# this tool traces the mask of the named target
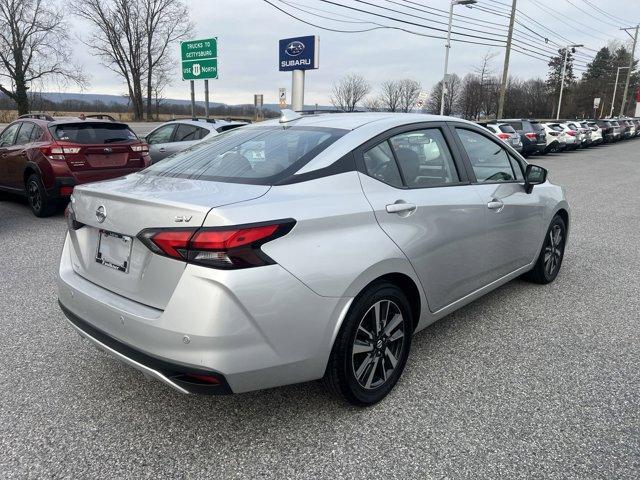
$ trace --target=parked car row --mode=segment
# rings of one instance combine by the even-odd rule
[[[39,217],[51,216],[66,203],[76,185],[120,177],[140,170],[172,154],[226,131],[247,124],[239,121],[187,119],[168,122],[156,128],[144,138],[139,138],[127,124],[118,121],[107,115],[92,115],[76,117],[54,117],[39,112],[22,116],[7,126],[0,134],[0,191],[25,195],[34,214]]]
[[[504,119],[491,122],[479,123],[484,127],[509,144],[524,156],[539,155],[566,150],[572,150],[633,138],[640,135],[640,118],[622,118],[618,119],[570,120],[548,122],[531,119]]]

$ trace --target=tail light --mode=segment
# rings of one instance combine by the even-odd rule
[[[65,154],[77,154],[81,152],[81,147],[51,145],[49,146],[41,147],[40,150],[49,160],[54,160],[65,161],[66,159]]]
[[[531,132],[529,133],[525,133],[525,135],[528,139],[533,140],[535,140],[537,138],[535,133],[531,133]]]
[[[510,135],[506,133],[498,133],[497,135],[499,139],[506,140],[510,138]]]
[[[225,227],[181,229],[145,229],[138,234],[137,238],[149,248],[154,253],[190,263],[222,269],[239,269],[272,264],[276,263],[259,248],[264,244],[288,233],[295,226],[295,221],[290,219],[261,224],[247,225],[232,227]]]
[[[131,145],[131,150],[134,152],[149,152],[149,148],[147,144],[139,144],[137,145]]]
[[[571,136],[576,136],[576,132],[571,130],[568,130],[566,133]]]

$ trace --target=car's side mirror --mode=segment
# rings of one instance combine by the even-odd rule
[[[534,186],[545,183],[547,176],[548,171],[544,168],[536,165],[529,164],[526,169],[525,176],[525,188],[527,193],[531,193]]]

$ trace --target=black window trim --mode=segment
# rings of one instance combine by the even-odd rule
[[[479,128],[474,125],[470,125],[465,123],[450,122],[449,125],[461,155],[464,160],[472,184],[477,185],[508,184],[521,184],[524,188],[525,181],[521,180],[482,182],[477,179],[473,167],[460,138],[455,130],[460,129],[472,131],[488,139],[501,148],[505,150],[507,155],[513,157],[519,164],[523,173],[523,178],[526,171],[527,162],[523,159],[519,153],[508,144],[486,134]],[[509,162],[512,169],[511,162]]]
[[[394,127],[373,137],[362,144],[354,150],[356,162],[356,167],[359,172],[390,187],[400,190],[415,190],[453,187],[470,185],[471,183],[468,171],[464,162],[461,158],[458,144],[456,143],[451,131],[447,126],[447,122],[437,121],[430,122],[420,122]],[[442,135],[449,149],[450,154],[457,172],[459,181],[454,183],[448,183],[440,185],[435,185],[417,186],[411,187],[406,185],[402,171],[398,164],[395,152],[390,142],[390,138],[404,133],[435,128],[440,129]],[[403,183],[401,187],[392,185],[370,175],[367,171],[364,160],[364,153],[385,142],[389,144]]]

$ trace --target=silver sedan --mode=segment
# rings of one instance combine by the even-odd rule
[[[301,116],[286,110],[281,119],[228,131],[137,173],[118,179],[76,187],[67,213],[68,229],[59,269],[59,301],[74,330],[121,360],[181,392],[213,394],[241,392],[322,378],[333,392],[355,405],[369,405],[382,399],[399,380],[408,357],[414,333],[520,275],[540,284],[553,282],[561,267],[571,219],[562,188],[551,183],[544,168],[528,164],[515,150],[478,125],[454,118],[412,114],[360,113]]]

